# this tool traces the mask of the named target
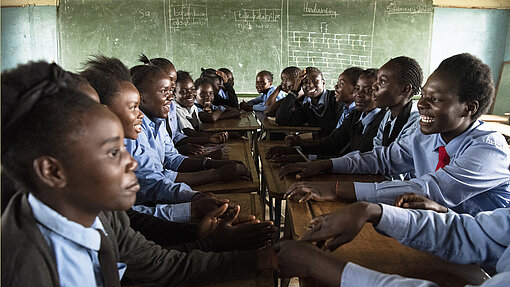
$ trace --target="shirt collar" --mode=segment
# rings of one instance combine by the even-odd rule
[[[88,249],[99,251],[100,247],[101,239],[99,232],[95,229],[100,229],[107,235],[101,222],[97,216],[91,227],[85,227],[78,223],[69,220],[39,200],[29,192],[28,201],[32,209],[32,211],[37,222],[53,232]]]
[[[343,109],[349,111],[347,112],[351,112],[355,107],[355,103],[354,101],[348,106],[344,105],[343,108]]]
[[[433,150],[436,151],[442,146],[445,146],[445,148],[449,156],[452,157],[456,151],[458,151],[460,146],[464,141],[466,137],[467,137],[471,130],[475,129],[483,123],[477,119],[464,133],[452,139],[447,145],[439,133],[433,135],[436,137],[434,148]]]
[[[303,104],[308,103],[310,103],[310,106],[316,109],[320,108],[320,107],[324,106],[325,102],[326,95],[327,91],[328,90],[324,89],[320,97],[317,105],[316,106],[314,105],[313,104],[310,97],[309,96],[305,96],[304,101],[303,99]]]
[[[369,114],[362,113],[358,121],[357,122],[361,121],[364,127],[365,126],[366,126],[372,122],[374,118],[379,112],[382,109],[378,108],[375,108],[368,113]]]

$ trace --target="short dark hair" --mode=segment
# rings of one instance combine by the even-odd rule
[[[296,78],[298,77],[300,72],[301,72],[301,69],[295,66],[291,66],[284,68],[281,73],[282,74],[286,74],[291,78]]]
[[[305,69],[307,74],[313,73],[317,73],[321,75],[322,79],[325,80],[323,75],[321,71],[316,67],[315,67],[309,66],[311,67],[306,67],[306,69]]]
[[[342,72],[342,74],[346,75],[349,80],[353,86],[355,86],[360,75],[362,74],[363,70],[362,68],[356,67],[350,67]]]
[[[258,71],[257,76],[265,76],[272,84],[273,80],[273,74],[270,72],[266,70],[263,70],[259,72]]]
[[[433,72],[442,78],[453,83],[458,89],[457,94],[459,97],[459,101],[464,102],[477,101],[479,105],[477,112],[471,116],[472,120],[476,120],[478,118],[488,110],[493,100],[495,90],[490,67],[475,56],[466,53],[455,55],[442,61],[438,68]]]
[[[207,77],[201,77],[197,79],[196,79],[194,83],[196,89],[198,90],[199,86],[204,85],[211,85],[213,89],[213,93],[216,95],[218,92],[215,87],[214,83],[213,83],[212,79],[211,79]]]
[[[421,90],[421,85],[423,81],[423,74],[422,69],[418,62],[414,59],[409,57],[403,56],[393,58],[387,63],[393,63],[399,66],[400,70],[400,75],[399,82],[401,85],[405,85],[410,84],[412,87],[412,91],[411,96],[419,94]]]
[[[78,139],[84,124],[84,118],[88,117],[93,109],[107,109],[87,96],[76,90],[76,82],[70,75],[57,65],[44,62],[37,62],[20,65],[12,70],[2,73],[2,95],[1,99],[2,109],[2,161],[3,171],[20,187],[34,189],[34,183],[31,174],[33,160],[42,155],[47,155],[62,158],[67,157],[69,143]]]
[[[164,69],[168,66],[169,66],[175,69],[175,67],[173,63],[169,60],[168,59],[159,57],[160,58],[155,58],[149,59],[146,55],[142,53],[139,57],[138,60],[143,63],[147,65],[153,65],[158,67],[162,69]]]
[[[129,69],[117,58],[109,57],[105,57],[104,55],[98,54],[90,57],[84,65],[84,70],[80,72],[80,76],[84,77],[96,91],[98,93],[101,103],[108,105],[111,103],[115,95],[119,90],[122,82],[132,82]]]
[[[377,78],[378,69],[372,68],[367,69],[363,70],[359,76],[359,77],[364,76],[371,78]]]
[[[168,77],[168,76],[163,69],[155,65],[140,65],[131,67],[130,72],[134,86],[137,88],[140,93],[146,92],[148,88],[148,85],[153,83],[159,77]]]
[[[193,79],[188,71],[179,70],[178,72],[177,70],[177,78],[176,83],[180,82],[189,81],[194,82]]]

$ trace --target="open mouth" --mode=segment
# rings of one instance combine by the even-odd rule
[[[435,121],[435,118],[433,117],[422,115],[420,115],[420,121],[424,123],[431,123]]]
[[[137,133],[141,133],[141,129],[142,121],[138,120],[136,122],[135,120],[134,127],[134,128]]]

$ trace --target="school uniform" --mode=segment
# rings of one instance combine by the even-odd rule
[[[124,212],[101,212],[91,228],[75,226],[76,222],[71,222],[55,212],[47,213],[49,207],[41,203],[34,208],[26,193],[16,193],[2,217],[2,283],[9,286],[102,286],[101,273],[96,267],[96,254],[101,242],[99,233],[95,228],[103,229],[112,247],[120,278],[126,278],[135,282],[177,286],[210,283],[228,278],[244,278],[255,274],[256,258],[254,251],[242,252],[206,253],[199,251],[184,253],[178,251],[163,249],[129,227],[129,220]],[[73,234],[73,230],[81,229],[80,233]]]
[[[340,109],[340,117],[337,124],[336,128],[339,128],[342,124],[343,122],[355,108],[355,102],[353,101],[349,106],[345,105],[343,105]]]
[[[257,97],[248,101],[248,103],[252,103],[253,105],[253,110],[256,111],[262,112],[266,109],[266,105],[265,104],[270,95],[276,90],[276,87],[272,86],[270,88],[262,93]],[[281,91],[280,91],[277,96],[275,101],[279,101],[285,97],[285,94]]]
[[[228,106],[236,108],[239,106],[238,99],[237,95],[232,85],[228,84],[229,83],[224,83],[224,89],[220,89],[217,93],[219,94],[214,97],[213,104],[219,106]]]
[[[154,122],[145,115],[143,116],[141,128],[142,131],[136,140],[126,139],[124,140],[126,148],[138,163],[138,168],[134,171],[137,177],[140,185],[140,190],[137,194],[136,204],[146,204],[153,205],[157,203],[181,203],[180,211],[185,212],[184,216],[189,216],[190,203],[192,196],[197,193],[184,183],[174,183],[178,173],[177,171],[182,161],[188,157],[179,154],[169,137],[165,127],[165,120],[157,118]]]
[[[411,100],[404,108],[402,112],[396,118],[392,119],[391,111],[388,109],[378,129],[377,135],[378,136],[374,137],[373,143],[374,147],[381,146],[388,146],[391,142],[396,141],[400,141],[414,133],[415,128],[419,128],[420,115],[417,106],[417,102],[413,103]]]
[[[325,137],[332,133],[338,122],[340,115],[340,110],[343,105],[344,104],[336,102],[334,91],[324,90],[320,97],[317,105],[313,104],[308,96],[305,96],[302,106],[296,107],[297,96],[290,92],[282,101],[280,106],[276,114],[276,122],[278,125],[291,126],[300,126],[306,123],[314,126],[321,127],[319,133],[319,137]]]
[[[383,211],[379,224],[375,227],[378,231],[394,238],[404,245],[431,253],[445,260],[461,264],[473,263],[486,266],[495,267],[498,274],[484,282],[481,286],[507,286],[510,281],[510,230],[510,209],[506,208],[497,209],[493,211],[480,213],[475,217],[465,214],[442,214],[426,210],[409,210],[381,204]],[[352,286],[438,286],[434,283],[426,280],[406,278],[396,275],[385,274],[365,268],[353,263],[348,263],[343,270],[341,281],[341,286],[345,287]]]
[[[334,130],[329,136],[322,138],[318,144],[311,144],[300,146],[303,153],[315,155],[320,154],[322,157],[339,156],[341,151],[343,150],[342,154],[357,150],[361,152],[371,151],[373,147],[373,139],[377,133],[377,131],[381,121],[385,114],[385,110],[381,110],[380,108],[373,108],[370,112],[366,113],[356,110],[350,113],[343,123],[341,127]],[[347,145],[348,147],[344,150]],[[311,159],[316,159],[312,157]]]
[[[176,112],[178,120],[178,130],[183,133],[185,132],[182,130],[187,128],[192,129],[196,131],[200,131],[202,124],[198,116],[198,112],[197,108],[194,104],[189,108],[184,107],[177,102],[176,103]]]
[[[213,104],[211,104],[210,108],[212,112],[219,110],[222,112],[224,112],[226,111],[226,107],[222,106],[218,106]],[[197,103],[195,103],[195,105],[197,108],[198,113],[202,112],[204,111],[202,106]]]
[[[475,121],[466,131],[446,144],[440,134],[423,135],[419,128],[410,136],[401,141],[394,142],[387,147],[376,147],[371,152],[363,153],[355,152],[343,157],[332,159],[334,173],[375,174],[391,175],[412,172],[418,177],[407,181],[388,181],[380,183],[354,183],[357,199],[361,201],[378,202],[391,204],[398,195],[412,192],[424,195],[458,213],[468,213],[474,215],[481,211],[505,207],[510,203],[510,150],[503,136],[496,132],[490,131],[482,121]],[[444,148],[449,158],[449,164],[437,170],[439,158],[439,150]]]
[[[178,120],[176,112],[176,106],[175,101],[172,101],[170,105],[170,109],[166,123],[166,129],[174,144],[175,144],[188,136],[186,135],[179,130],[178,125]]]

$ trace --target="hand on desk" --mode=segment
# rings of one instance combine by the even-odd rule
[[[340,211],[325,215],[322,215],[312,220],[311,223],[312,228],[303,238],[303,240],[315,242],[320,241],[331,240],[323,245],[321,249],[333,251],[342,245],[351,241],[352,241],[361,230],[365,222],[371,222],[377,225],[382,215],[382,209],[379,205],[363,202],[358,202],[349,205],[341,209]]]
[[[217,180],[224,181],[234,181],[239,180],[250,181],[252,180],[252,176],[250,172],[247,167],[243,164],[238,164],[240,163],[233,162],[233,163],[225,165],[217,169],[216,168],[217,176]]]
[[[204,148],[202,145],[191,143],[186,143],[188,144],[178,146],[176,147],[180,154],[188,156],[194,155],[198,155],[203,153]]]
[[[298,135],[290,135],[285,137],[285,140],[289,146],[299,146],[303,145],[304,142],[302,138]]]
[[[301,155],[297,154],[285,154],[287,155],[282,155],[275,157],[272,158],[268,161],[272,162],[284,164],[301,162],[305,162],[305,160]]]
[[[226,132],[221,132],[215,133],[210,136],[209,141],[212,143],[224,143],[228,141],[228,132],[224,131]]]
[[[398,207],[413,209],[419,209],[432,210],[441,213],[447,213],[448,209],[445,207],[426,197],[425,196],[413,193],[407,193],[409,194],[404,194],[397,197],[394,202],[394,205]]]
[[[295,163],[286,165],[281,168],[279,175],[281,180],[287,175],[296,173],[296,178],[298,180],[316,175],[318,175],[323,172],[330,173],[332,168],[332,164],[331,160],[319,160],[303,163]]]
[[[290,186],[284,196],[284,199],[291,199],[295,200],[299,202],[305,202],[309,200],[322,201],[337,201],[336,188],[336,182],[296,182]]]
[[[239,108],[245,111],[249,111],[247,112],[253,111],[253,104],[243,101],[242,101],[239,106],[241,107]]]
[[[268,151],[266,155],[266,159],[272,160],[271,159],[279,157],[283,155],[290,154],[297,154],[297,153],[296,149],[292,147],[282,146],[272,146]]]
[[[199,193],[195,194],[192,198],[191,205],[191,220],[194,221],[201,220],[210,212],[216,210],[221,206],[229,202],[228,199],[220,199],[216,198],[213,194],[204,192],[205,193]]]

